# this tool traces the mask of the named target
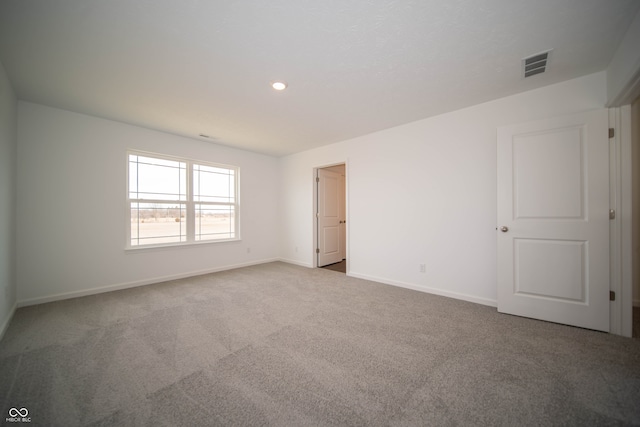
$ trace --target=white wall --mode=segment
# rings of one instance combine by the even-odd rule
[[[350,275],[492,305],[496,304],[496,127],[604,107],[607,101],[605,72],[601,72],[540,89],[523,93],[327,146],[281,158],[281,252],[283,259],[302,265],[313,266],[313,167],[347,161],[348,270]],[[426,273],[419,273],[419,263],[426,263]]]
[[[0,339],[9,323],[16,303],[15,245],[15,236],[16,172],[15,166],[16,158],[17,130],[17,99],[2,64],[0,64]]]
[[[620,106],[630,104],[636,97],[640,95],[640,49],[637,47],[640,46],[640,11],[636,15],[614,55],[606,70],[607,80],[607,86],[608,106]]]
[[[103,290],[153,282],[158,280],[277,259],[278,255],[277,212],[278,179],[276,158],[70,112],[20,101],[18,105],[18,143],[17,266],[18,300],[21,305],[86,294],[99,289]],[[126,151],[130,148],[240,166],[241,226],[242,241],[138,251],[125,251],[125,187]]]

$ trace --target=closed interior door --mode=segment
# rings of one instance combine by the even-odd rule
[[[318,266],[321,267],[330,264],[342,261],[343,257],[342,253],[343,241],[343,221],[341,218],[341,210],[344,202],[340,199],[342,194],[340,187],[341,174],[324,169],[318,169],[317,182],[318,187],[317,191],[318,203],[317,221],[318,233]]]
[[[512,314],[609,332],[609,183],[608,116],[605,109],[576,115],[498,128],[498,311]]]

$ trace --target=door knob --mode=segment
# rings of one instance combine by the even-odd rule
[[[508,232],[509,228],[507,226],[503,226],[499,228],[501,229],[500,230],[503,232]]]

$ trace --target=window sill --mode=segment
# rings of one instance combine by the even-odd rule
[[[209,240],[206,241],[192,242],[175,243],[167,244],[147,245],[135,246],[129,246],[124,248],[125,253],[132,253],[152,251],[156,251],[169,250],[188,247],[193,247],[211,245],[235,242],[238,242],[242,240],[241,238],[235,238],[231,239]]]

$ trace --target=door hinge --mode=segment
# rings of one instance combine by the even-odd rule
[[[319,248],[316,248],[316,253],[319,254],[320,252]]]
[[[608,131],[609,138],[614,138],[615,134],[615,132],[614,128],[609,128]]]
[[[610,301],[615,301],[616,299],[616,293],[614,291],[610,291],[609,293],[609,297]]]
[[[614,209],[610,209],[609,212],[609,218],[610,220],[614,220],[616,217],[616,213]]]
[[[316,177],[316,182],[318,183],[320,181],[319,177]]]

